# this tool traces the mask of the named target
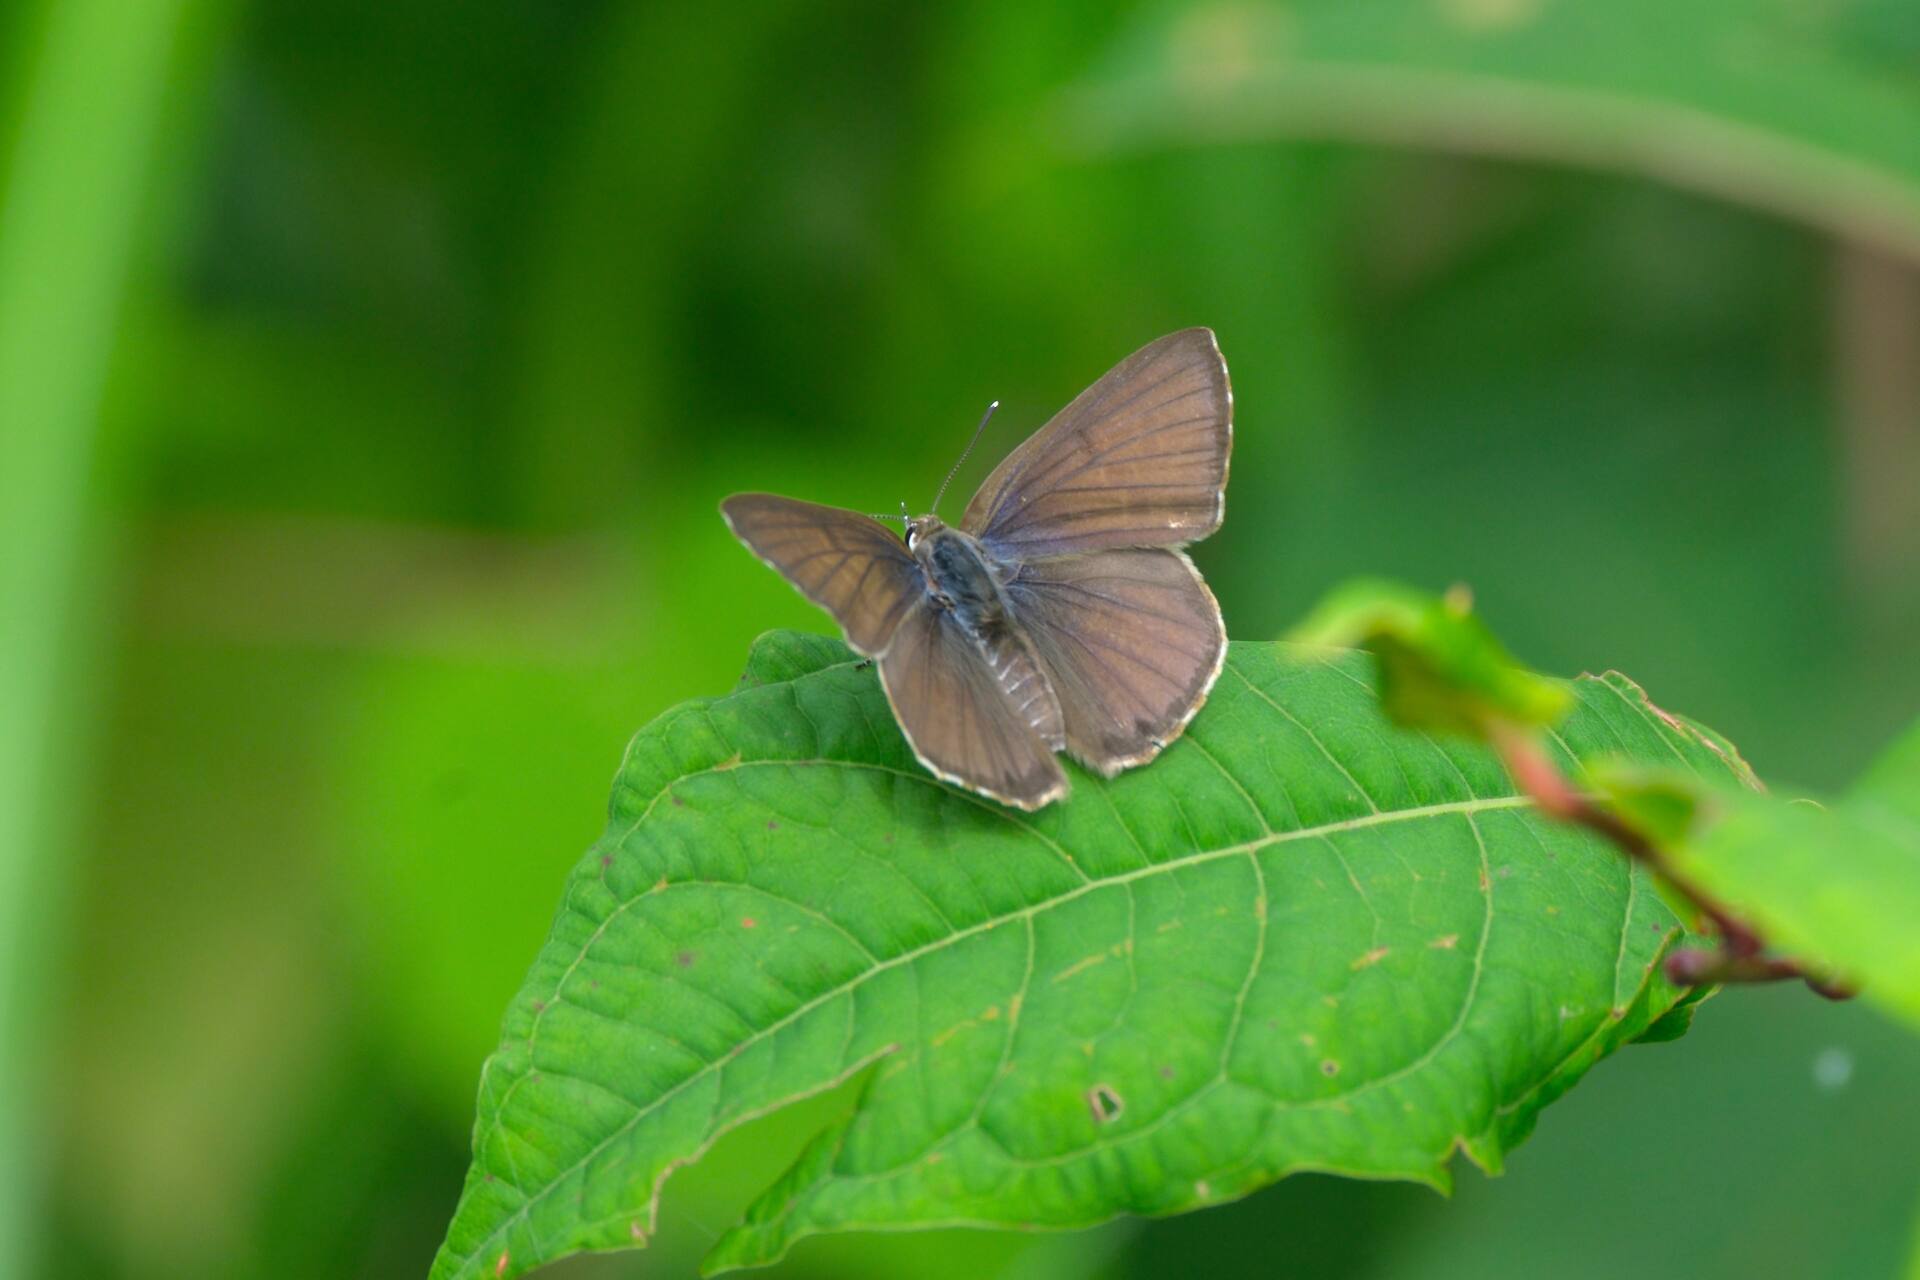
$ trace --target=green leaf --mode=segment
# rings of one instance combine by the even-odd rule
[[[1282,4],[1222,0],[1151,18],[1071,100],[1070,123],[1097,145],[1127,145],[1200,139],[1325,136],[1620,169],[1737,199],[1910,255],[1920,250],[1920,85],[1910,72],[1920,19],[1911,6],[1854,0],[1811,6],[1790,0],[1702,0],[1678,6],[1651,0],[1574,4],[1527,0],[1351,0]]]
[[[857,660],[846,645],[837,639],[817,634],[778,630],[763,633],[751,645],[747,662],[738,686],[741,690],[795,679],[827,667]]]
[[[1813,967],[1860,982],[1863,996],[1914,1025],[1920,1025],[1920,845],[1920,725],[1916,725],[1845,794],[1829,804],[1716,788],[1694,775],[1614,769],[1597,773],[1616,800],[1663,848],[1676,870],[1754,925],[1774,948]]]
[[[1304,644],[1369,648],[1378,657],[1382,705],[1397,724],[1485,739],[1500,723],[1535,728],[1555,723],[1572,702],[1564,685],[1521,668],[1471,609],[1463,590],[1440,597],[1392,582],[1362,579],[1335,588],[1289,636]]]
[[[1657,973],[1678,926],[1641,874],[1594,837],[1535,815],[1488,752],[1393,728],[1379,712],[1364,655],[1237,643],[1202,715],[1157,762],[1107,782],[1076,772],[1072,798],[1032,816],[1011,811],[928,777],[903,743],[873,672],[807,638],[773,635],[757,644],[754,671],[806,673],[671,710],[634,738],[618,776],[607,833],[573,873],[558,916],[482,1077],[472,1169],[434,1276],[506,1276],[577,1251],[631,1247],[650,1236],[661,1182],[739,1123],[859,1076],[858,1109],[817,1139],[711,1252],[709,1269],[769,1262],[814,1232],[963,1224],[1063,1228],[1216,1204],[1303,1168],[1448,1186],[1455,1149],[1494,1171],[1544,1107],[1604,1055],[1656,1028],[1686,998]],[[1631,683],[1611,677],[1574,682],[1578,705],[1555,742],[1563,765],[1601,752],[1674,762],[1721,782],[1737,779],[1727,758],[1655,711]]]

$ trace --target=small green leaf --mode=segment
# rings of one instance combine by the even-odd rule
[[[1391,582],[1358,579],[1332,591],[1288,637],[1305,644],[1368,648],[1378,657],[1382,702],[1389,716],[1402,725],[1486,739],[1497,724],[1537,727],[1555,723],[1572,704],[1564,684],[1529,672],[1516,663],[1481,620],[1471,613],[1464,591],[1440,597]]]
[[[1454,1150],[1495,1171],[1544,1106],[1619,1045],[1678,1029],[1671,1012],[1689,999],[1657,971],[1678,927],[1642,874],[1593,836],[1536,815],[1488,751],[1394,728],[1380,715],[1365,656],[1236,643],[1205,710],[1157,762],[1107,782],[1075,771],[1071,799],[1029,816],[930,778],[904,745],[873,671],[815,640],[773,635],[755,645],[755,676],[803,672],[669,711],[633,739],[615,786],[608,832],[571,876],[559,914],[481,1079],[473,1166],[434,1276],[508,1276],[574,1252],[632,1247],[649,1237],[662,1181],[736,1125],[847,1080],[860,1081],[856,1112],[819,1136],[712,1250],[710,1270],[769,1262],[811,1233],[961,1224],[1054,1229],[1217,1204],[1303,1168],[1448,1186]],[[1554,746],[1564,766],[1603,752],[1677,761],[1719,782],[1737,780],[1726,758],[1654,711],[1630,684],[1612,678],[1574,683],[1577,705]]]
[[[1750,923],[1782,954],[1861,983],[1863,997],[1920,1026],[1920,730],[1916,726],[1851,789],[1829,805],[1718,787],[1693,774],[1608,767],[1594,773],[1622,811],[1660,844],[1676,870]]]
[[[1875,806],[1884,810],[1890,819],[1920,827],[1920,722],[1915,722],[1906,733],[1880,755],[1850,790],[1850,798],[1858,804]]]

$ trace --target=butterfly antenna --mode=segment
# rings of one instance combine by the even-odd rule
[[[932,508],[935,513],[946,490],[977,443],[986,426],[999,407],[997,399],[989,405],[967,445],[946,476],[936,495]]]

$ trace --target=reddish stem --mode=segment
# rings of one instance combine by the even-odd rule
[[[1661,876],[1710,920],[1721,938],[1722,950],[1683,949],[1670,954],[1664,966],[1668,979],[1680,985],[1802,979],[1816,992],[1831,999],[1849,999],[1855,992],[1844,985],[1808,973],[1793,961],[1765,956],[1764,938],[1674,868],[1658,847],[1638,830],[1572,786],[1548,756],[1536,735],[1515,726],[1495,723],[1489,735],[1519,789],[1549,816],[1590,829]]]

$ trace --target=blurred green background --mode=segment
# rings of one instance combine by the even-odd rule
[[[752,487],[872,510],[924,505],[988,399],[1004,405],[955,492],[1113,361],[1173,327],[1213,325],[1235,377],[1238,434],[1228,524],[1197,552],[1238,638],[1270,637],[1349,573],[1466,583],[1520,656],[1552,672],[1617,667],[1737,740],[1770,780],[1838,784],[1920,708],[1920,12],[1903,1],[1299,0],[1291,5],[559,0],[39,0],[0,14],[0,1275],[151,1278],[421,1276],[460,1189],[477,1072],[577,856],[595,836],[625,738],[673,701],[727,690],[759,630],[828,624],[727,536],[714,504]],[[1457,1196],[1304,1176],[1209,1214],[1057,1237],[946,1235],[809,1241],[780,1271],[795,1277],[1891,1275],[1902,1267],[1920,1194],[1920,1045],[1867,1012],[1784,989],[1723,994],[1678,1045],[1627,1051],[1554,1108],[1499,1182],[1463,1169]],[[681,1274],[835,1099],[831,1097],[738,1136],[672,1187],[655,1249],[556,1269],[581,1278]]]

